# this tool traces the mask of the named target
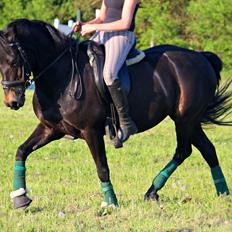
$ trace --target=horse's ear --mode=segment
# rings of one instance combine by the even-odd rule
[[[0,39],[1,41],[5,41],[6,39],[5,35],[3,30],[0,30]]]
[[[12,26],[8,26],[4,31],[3,29],[3,33],[6,39],[10,42],[11,42],[15,41],[16,31],[16,26],[14,25],[10,25]]]
[[[57,34],[57,29],[52,26],[49,24],[45,24],[45,27],[48,32],[54,41],[57,41],[58,39],[58,35],[57,37],[58,32]]]
[[[66,40],[66,36],[65,36],[61,33],[54,27],[49,24],[45,24],[45,27],[47,31],[50,36],[50,38],[58,44],[63,44],[64,40],[65,38]]]

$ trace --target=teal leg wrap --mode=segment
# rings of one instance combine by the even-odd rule
[[[161,189],[165,184],[168,179],[171,175],[176,169],[178,167],[178,163],[174,160],[173,160],[169,162],[160,172],[154,179],[153,181],[153,185],[157,191]]]
[[[220,166],[217,166],[213,168],[212,167],[211,172],[213,179],[216,189],[218,195],[223,194],[229,195],[229,191],[225,178],[221,169]]]
[[[102,181],[101,186],[104,196],[104,202],[105,202],[109,205],[114,204],[112,205],[118,206],[118,204],[116,196],[114,192],[113,187],[111,183],[112,182],[103,182]]]
[[[26,189],[25,175],[26,169],[25,165],[25,161],[15,161],[14,172],[13,187],[14,191],[20,188],[22,188]]]

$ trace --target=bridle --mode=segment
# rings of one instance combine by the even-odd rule
[[[22,61],[22,68],[24,79],[22,80],[18,80],[10,81],[4,80],[1,82],[3,87],[3,89],[9,89],[15,87],[21,87],[26,88],[25,89],[31,85],[30,79],[31,73],[31,69],[30,65],[26,56],[26,54],[20,45],[20,43],[18,42],[13,42],[8,45],[11,46],[9,47],[16,48],[20,57]]]
[[[70,43],[68,47],[67,47],[60,53],[58,57],[57,57],[48,65],[37,75],[30,78],[32,73],[33,73],[29,62],[26,54],[24,50],[18,41],[10,43],[9,46],[16,49],[21,59],[22,63],[22,68],[24,79],[22,80],[17,80],[9,81],[5,80],[1,81],[1,83],[3,87],[3,89],[8,89],[20,87],[22,88],[23,92],[34,82],[42,76],[54,65],[69,51],[71,53],[72,61],[72,69],[74,70],[75,63],[73,59],[72,50],[72,39],[75,31],[71,31],[68,35],[69,40],[70,38]],[[76,41],[76,51],[75,53],[77,54],[79,46],[80,40],[80,34],[79,32]],[[71,72],[74,73],[74,72],[75,71]]]

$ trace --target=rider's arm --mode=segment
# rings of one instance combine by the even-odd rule
[[[135,8],[136,8],[137,0],[125,0],[124,2],[121,19],[113,22],[107,23],[95,23],[91,22],[91,24],[87,23],[82,26],[82,30],[81,31],[82,35],[93,32],[94,31],[113,31],[128,30],[130,27],[133,17]],[[105,14],[103,14],[102,17],[105,17]],[[106,13],[106,11],[103,12]]]
[[[137,0],[125,0],[124,2],[121,19],[113,22],[109,23],[96,24],[96,30],[103,31],[114,31],[123,30],[127,30],[130,28],[134,13],[135,8],[137,3]]]

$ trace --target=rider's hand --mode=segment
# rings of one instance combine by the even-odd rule
[[[83,36],[89,33],[93,33],[92,32],[96,31],[96,25],[94,24],[84,24],[86,25],[82,25],[81,31],[81,35]]]
[[[74,23],[73,27],[73,31],[76,32],[80,32],[82,29],[83,22],[79,21],[75,22],[77,23]]]

